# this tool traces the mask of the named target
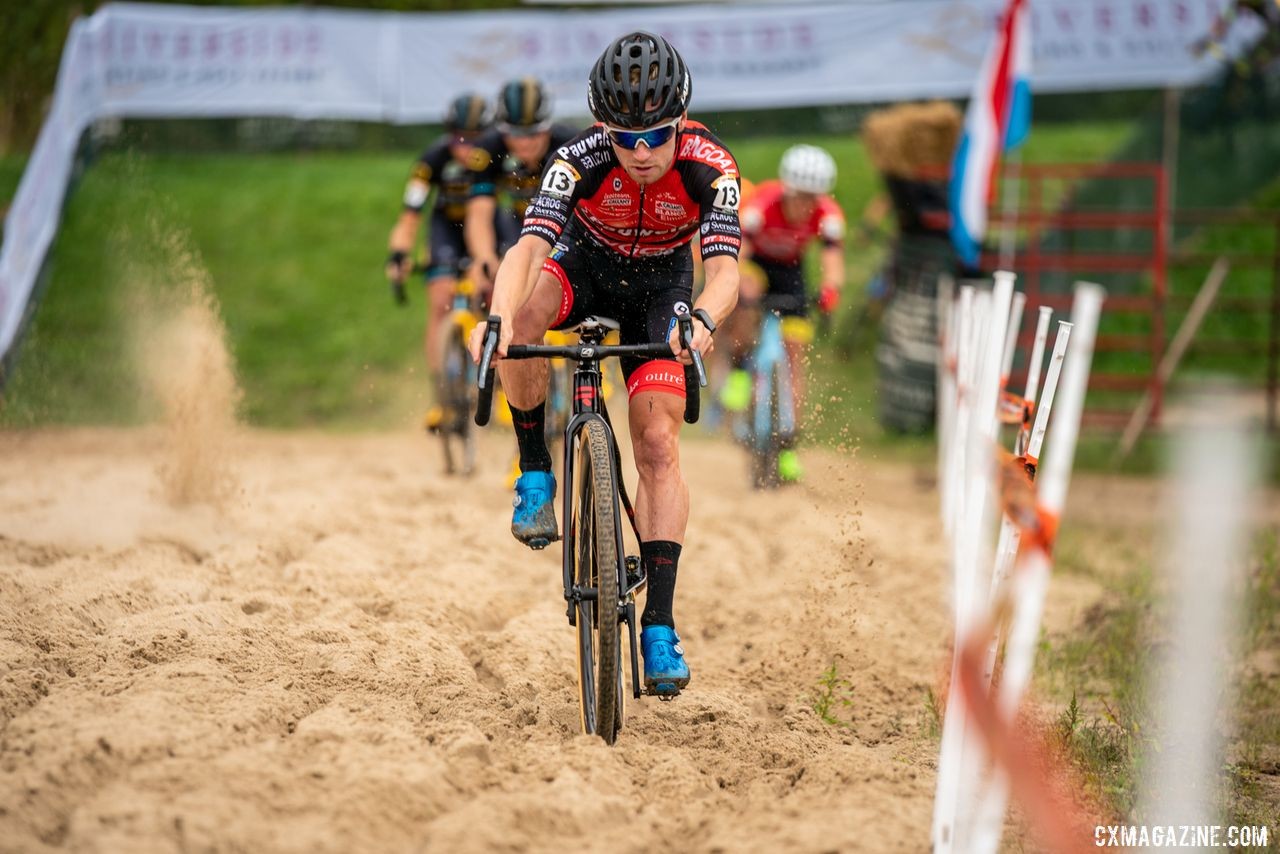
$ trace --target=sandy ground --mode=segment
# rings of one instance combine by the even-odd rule
[[[936,496],[923,470],[813,451],[808,485],[765,495],[745,490],[745,460],[733,446],[708,440],[687,441],[683,458],[695,507],[678,586],[676,611],[695,679],[677,702],[629,701],[627,726],[615,748],[578,732],[574,636],[563,615],[557,552],[530,553],[508,536],[509,496],[501,486],[510,439],[486,436],[479,476],[464,482],[440,476],[436,448],[421,436],[247,433],[230,440],[209,501],[174,502],[172,447],[159,429],[0,434],[0,851],[470,851],[489,850],[914,851],[926,850],[936,763],[925,697],[943,670],[949,622]],[[1073,482],[1074,512],[1091,525],[1126,531],[1139,551],[1157,494],[1152,483],[1084,477]],[[1056,580],[1045,627],[1065,631],[1100,594],[1097,580],[1067,573]],[[823,724],[811,703],[819,677],[834,661],[850,704],[835,709],[848,726]],[[1113,563],[1127,560],[1101,537],[1064,546],[1109,550]]]
[[[435,448],[419,437],[250,434],[234,443],[235,494],[221,504],[171,505],[161,481],[163,437],[156,431],[89,431],[7,434],[0,458],[0,848],[102,850],[647,850],[666,843],[692,850],[920,850],[925,847],[933,786],[931,741],[924,735],[926,689],[936,680],[947,624],[932,493],[907,470],[814,456],[812,485],[767,495],[747,492],[740,451],[708,440],[688,443],[684,456],[695,508],[678,587],[677,613],[695,678],[677,702],[635,701],[617,747],[578,733],[574,642],[559,595],[558,554],[525,551],[506,533],[509,500],[501,485],[507,442],[491,438],[479,477],[464,483],[439,476]],[[849,684],[848,727],[823,724],[808,697],[833,660]]]

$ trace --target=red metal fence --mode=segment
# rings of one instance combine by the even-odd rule
[[[1280,213],[1236,210],[1170,210],[1164,168],[1153,163],[1035,164],[1009,168],[1004,180],[1017,180],[1019,190],[1008,210],[992,209],[990,232],[997,243],[1005,229],[1013,228],[1016,239],[1011,265],[1027,295],[1026,317],[1034,317],[1037,306],[1050,305],[1063,320],[1070,306],[1072,284],[1079,279],[1096,281],[1108,287],[1091,380],[1086,423],[1118,429],[1126,422],[1143,392],[1153,395],[1153,423],[1159,422],[1165,392],[1156,371],[1168,343],[1212,262],[1224,256],[1232,267],[1213,309],[1184,362],[1193,368],[1230,374],[1265,390],[1267,429],[1276,430],[1278,370],[1280,359]],[[1001,267],[997,252],[983,256],[984,269]],[[1021,347],[1029,349],[1032,323],[1025,323]]]

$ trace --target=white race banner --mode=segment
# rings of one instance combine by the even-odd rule
[[[51,109],[7,217],[0,255],[0,358],[9,353],[40,265],[54,235],[77,140],[96,118],[267,115],[409,123],[439,120],[452,96],[463,91],[494,93],[509,78],[531,74],[544,80],[557,98],[557,114],[585,116],[585,85],[590,66],[610,40],[632,29],[651,29],[668,37],[692,66],[694,110],[840,104],[967,95],[1003,4],[1001,0],[886,0],[853,4],[697,5],[583,11],[515,10],[482,13],[398,14],[311,8],[229,8],[113,3],[74,25],[67,42]],[[1224,0],[1033,0],[1034,92],[1194,85],[1212,74],[1221,60],[1194,56],[1190,46],[1208,32]],[[1242,20],[1226,46],[1229,55],[1259,35],[1257,26]]]

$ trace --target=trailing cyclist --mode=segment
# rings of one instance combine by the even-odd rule
[[[782,331],[790,364],[793,413],[803,412],[805,385],[804,359],[814,336],[803,265],[806,248],[815,240],[821,243],[820,266],[821,276],[816,305],[825,315],[835,311],[844,282],[844,215],[830,194],[836,179],[836,164],[828,152],[812,145],[797,145],[787,149],[781,160],[778,180],[760,182],[742,208],[743,251],[744,267],[742,294],[744,303],[756,304],[766,295],[777,298],[775,310],[782,316]],[[736,369],[729,375],[720,399],[728,410],[744,411],[750,401],[752,380],[744,368],[750,334],[740,333],[733,338],[740,343],[733,357]],[[780,437],[783,448],[778,457],[778,474],[783,480],[798,481],[802,472],[795,450],[796,434]],[[752,312],[740,312],[733,322],[741,328],[754,320]]]
[[[498,352],[505,355],[508,344],[538,343],[549,328],[570,328],[589,315],[611,316],[620,322],[622,344],[668,341],[674,359],[622,361],[629,398],[629,422],[639,483],[635,506],[648,592],[641,620],[645,683],[654,693],[674,695],[689,682],[689,672],[673,619],[674,587],[689,511],[688,490],[680,472],[678,439],[685,399],[684,368],[692,357],[678,345],[676,315],[693,313],[691,348],[709,354],[714,331],[737,303],[740,187],[736,163],[725,146],[702,125],[686,117],[692,82],[684,60],[662,36],[636,31],[612,42],[596,63],[589,76],[588,105],[597,123],[556,150],[525,217],[520,241],[507,253],[498,271],[491,313],[502,318]],[[556,485],[543,431],[547,370],[546,360],[499,362],[515,423],[522,473],[517,483],[512,533],[524,543],[539,549],[559,537],[553,505]],[[698,234],[706,279],[697,303],[690,307],[693,269],[691,241]],[[478,360],[485,330],[477,329],[470,344]]]
[[[457,280],[467,261],[463,227],[467,201],[471,196],[472,171],[479,153],[474,144],[491,122],[492,114],[486,101],[478,95],[468,93],[457,96],[450,104],[445,117],[445,133],[424,152],[415,163],[403,195],[403,209],[389,237],[389,255],[385,269],[389,281],[401,285],[413,270],[414,246],[427,204],[434,191],[428,234],[429,263],[425,271],[427,306],[424,347],[429,379],[436,377],[441,369],[441,324],[449,310]],[[445,415],[438,402],[427,413],[423,426],[429,430],[439,429]]]
[[[552,100],[536,78],[526,77],[507,82],[499,92],[494,126],[476,141],[478,153],[472,165],[470,193],[466,206],[466,245],[477,264],[473,274],[486,291],[491,285],[501,256],[519,235],[519,226],[531,201],[537,192],[540,178],[551,153],[577,133],[572,128],[551,122]],[[507,208],[500,208],[498,194],[505,197]]]

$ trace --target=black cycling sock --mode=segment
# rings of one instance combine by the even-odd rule
[[[552,460],[547,446],[544,433],[545,423],[545,401],[530,410],[522,410],[510,406],[519,450],[521,472],[541,471],[551,472]]]
[[[649,541],[640,543],[641,561],[647,573],[647,593],[645,606],[641,619],[641,626],[662,625],[674,628],[673,602],[678,564],[682,549],[681,544],[669,541]]]

